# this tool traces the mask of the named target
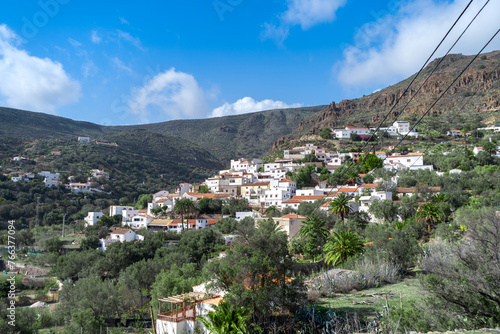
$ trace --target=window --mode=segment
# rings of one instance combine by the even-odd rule
[[[407,159],[407,162],[411,162],[411,159]]]

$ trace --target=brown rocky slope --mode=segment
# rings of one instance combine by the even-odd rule
[[[455,112],[468,113],[481,113],[500,109],[500,51],[495,51],[478,57],[430,112],[432,113],[443,114]],[[325,109],[300,122],[293,134],[279,139],[273,147],[277,148],[289,138],[309,132],[316,132],[324,127],[341,127],[347,125],[355,125],[374,126],[378,125],[404,91],[413,78],[412,76],[402,81],[372,94],[357,99],[343,100],[339,103],[333,102]],[[415,120],[426,112],[434,102],[453,80],[471,60],[474,56],[466,56],[459,54],[447,56],[417,94],[417,90],[438,63],[439,59],[432,61],[422,72],[405,95],[391,113],[384,125],[392,123],[397,116],[399,120]],[[403,108],[413,95],[414,97],[403,112]]]

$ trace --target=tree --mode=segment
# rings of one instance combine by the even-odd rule
[[[304,167],[300,168],[296,174],[294,175],[294,179],[291,180],[294,180],[297,184],[297,188],[301,188],[309,186],[311,182],[312,178],[312,174],[315,170],[315,164],[311,164]]]
[[[214,310],[209,312],[206,316],[196,319],[202,322],[204,326],[208,329],[210,333],[219,334],[228,334],[232,333],[239,334],[246,334],[250,332],[248,324],[250,317],[248,310],[242,307],[236,307],[226,302],[222,302],[218,305],[214,306]]]
[[[362,156],[362,161],[365,171],[367,172],[377,168],[382,168],[383,166],[383,160],[372,153],[370,153]]]
[[[370,213],[372,213],[376,219],[384,219],[384,222],[391,222],[398,219],[398,205],[391,200],[387,199],[380,201],[376,199],[372,201],[372,202],[369,208]]]
[[[329,230],[326,226],[327,222],[321,219],[317,215],[311,214],[307,219],[302,222],[302,225],[299,231],[299,236],[305,240],[305,252],[313,256],[313,260],[318,254],[319,250],[324,244],[329,234]]]
[[[332,233],[324,247],[325,255],[325,259],[326,263],[330,264],[330,263],[334,266],[338,264],[343,264],[350,257],[359,253],[363,251],[364,244],[361,238],[354,232],[347,230],[343,230]]]
[[[484,143],[483,146],[484,151],[489,153],[491,155],[496,152],[497,148],[497,146],[494,142],[488,141]]]
[[[331,202],[330,201],[330,206],[329,211],[339,216],[344,223],[345,218],[349,216],[349,215],[352,211],[352,209],[348,204],[351,199],[351,198],[343,193],[342,193],[337,196],[338,197]]]
[[[184,230],[184,216],[193,212],[196,210],[196,206],[194,202],[191,199],[187,198],[182,198],[177,201],[176,202],[174,206],[174,212],[181,215],[181,229]]]
[[[205,277],[202,276],[195,263],[184,263],[181,267],[175,264],[171,266],[169,270],[164,270],[156,276],[156,279],[151,288],[151,296],[152,298],[151,303],[156,310],[158,306],[158,299],[164,298],[192,291],[192,287],[203,282]]]
[[[309,153],[311,154],[306,154],[304,158],[303,160],[302,158],[302,162],[317,162],[319,161],[315,154],[313,153]]]
[[[293,266],[291,257],[288,251],[288,237],[272,219],[258,221],[255,226],[248,224],[239,226],[238,238],[232,243],[232,247],[226,251],[226,256],[216,261],[207,262],[206,268],[215,275],[214,287],[226,291],[225,299],[230,303],[236,306],[247,306],[251,308],[252,323],[261,324],[275,312],[283,312],[287,310],[293,310],[299,304],[304,292],[302,282],[298,279],[291,280],[288,276]]]
[[[332,129],[329,127],[324,127],[320,132],[320,136],[324,139],[331,139],[332,137],[332,133],[331,135]]]
[[[53,238],[46,239],[45,242],[45,249],[50,253],[55,253],[59,254],[61,252],[63,245],[63,244],[59,237],[51,237]]]
[[[280,213],[279,212],[278,208],[274,205],[270,205],[263,213],[269,217],[273,217]]]
[[[70,284],[66,284],[60,293],[60,303],[56,311],[67,321],[76,320],[72,317],[80,311],[90,309],[90,314],[94,317],[110,318],[122,315],[119,307],[120,301],[118,291],[112,280],[102,280],[97,276],[93,276],[76,281],[74,285]]]
[[[146,208],[149,202],[151,202],[152,198],[152,195],[148,194],[142,194],[139,198],[134,208],[134,209],[139,210]]]
[[[201,193],[208,193],[210,192],[208,186],[206,185],[201,185],[198,192]]]
[[[426,203],[421,206],[418,210],[415,216],[418,223],[423,222],[427,225],[429,238],[430,238],[433,224],[436,224],[442,220],[442,213],[437,206],[431,203]]]

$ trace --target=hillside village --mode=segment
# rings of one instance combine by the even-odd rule
[[[500,34],[498,19],[500,1],[381,1],[285,0],[269,2],[222,0],[200,2],[174,1],[147,2],[42,0],[38,1],[3,1],[0,37],[0,334],[405,334],[500,333]]]
[[[378,268],[395,262],[403,273],[383,280],[395,283],[409,273],[419,257],[421,245],[441,235],[465,233],[461,208],[481,207],[496,197],[478,180],[495,178],[500,150],[497,145],[499,128],[495,126],[478,128],[472,131],[450,130],[436,142],[422,141],[422,134],[405,121],[399,121],[386,128],[351,126],[322,129],[322,140],[310,141],[306,137],[297,145],[292,145],[261,159],[242,157],[231,159],[226,166],[199,183],[179,182],[176,187],[140,195],[133,204],[125,197],[113,200],[114,183],[123,184],[123,180],[100,165],[87,165],[88,170],[71,169],[77,174],[47,170],[36,172],[32,160],[23,156],[10,157],[11,166],[17,168],[4,174],[3,184],[11,188],[27,189],[34,187],[45,194],[45,203],[52,198],[69,199],[73,203],[87,203],[79,213],[73,209],[65,234],[63,217],[46,211],[43,215],[44,226],[38,226],[31,230],[46,239],[29,241],[29,231],[21,249],[52,251],[36,258],[27,254],[35,266],[42,259],[52,263],[50,268],[59,279],[87,282],[84,271],[90,268],[100,276],[91,284],[98,286],[109,278],[122,276],[127,265],[136,270],[147,270],[134,259],[154,260],[152,279],[135,305],[154,305],[154,325],[158,334],[177,333],[206,326],[199,320],[221,305],[235,293],[230,286],[219,286],[215,289],[201,272],[186,269],[191,265],[209,268],[220,275],[217,263],[234,262],[239,251],[249,252],[241,242],[241,228],[266,229],[265,241],[251,240],[252,247],[265,247],[265,253],[273,252],[274,246],[266,241],[282,233],[286,239],[278,242],[292,257],[290,262],[278,262],[276,266],[304,263],[322,271],[340,267],[342,260],[329,260],[329,248],[335,234],[345,230],[358,244],[364,255]],[[323,287],[328,278],[317,285],[313,279],[304,286],[309,301],[332,296]],[[187,272],[178,274],[183,288],[165,283],[172,271],[165,269],[164,256]],[[305,237],[304,231],[315,222],[322,225],[329,237]],[[56,222],[51,227],[46,221],[63,222],[62,238],[51,233],[48,239],[42,231],[61,228]],[[41,159],[55,161],[69,153],[53,149]],[[435,222],[422,220],[420,212],[428,212],[429,208],[438,210]],[[88,149],[94,147],[92,139],[78,138],[77,148]],[[391,258],[390,262],[376,262],[379,255],[395,252],[402,258]],[[72,262],[81,263],[87,257],[101,259],[72,269]],[[276,284],[272,289],[287,289],[296,283],[291,277],[286,285]],[[404,147],[394,147],[405,138],[411,138]],[[349,267],[356,271],[361,270],[357,261]],[[357,281],[346,285],[353,289],[361,284]],[[159,255],[147,255],[151,246]],[[270,220],[276,227],[275,231],[268,230]],[[53,202],[51,212],[57,211],[57,202]],[[290,273],[289,267],[275,271]],[[7,198],[13,198],[5,190],[1,193]],[[474,184],[467,184],[467,178],[474,178]],[[40,210],[37,202],[30,210]],[[187,260],[184,254],[194,253]],[[12,209],[1,214],[15,213]],[[243,265],[243,272],[251,270]],[[367,302],[365,298],[355,302]],[[244,277],[243,285],[249,284]]]
[[[433,166],[424,164],[425,154],[420,152],[398,153],[389,154],[384,151],[376,151],[372,153],[380,162],[383,169],[391,172],[395,175],[386,180],[373,176],[373,170],[365,174],[359,174],[344,184],[328,184],[328,175],[319,173],[320,169],[333,175],[340,166],[359,163],[361,158],[371,152],[331,152],[310,143],[302,146],[283,151],[283,158],[265,164],[259,159],[240,158],[231,160],[229,169],[220,170],[218,174],[197,185],[182,182],[172,194],[166,190],[155,193],[145,209],[137,210],[130,206],[111,206],[107,214],[111,216],[121,215],[122,225],[134,230],[145,229],[173,231],[179,233],[185,229],[200,229],[214,226],[218,220],[231,215],[198,215],[193,211],[188,219],[175,218],[174,208],[177,201],[181,199],[188,199],[196,203],[202,199],[246,199],[252,212],[236,212],[234,217],[238,221],[246,217],[261,218],[270,207],[292,215],[279,221],[283,228],[290,231],[288,218],[303,220],[307,218],[297,215],[293,216],[302,203],[322,202],[320,209],[328,214],[331,203],[342,193],[349,198],[349,205],[352,212],[365,212],[372,223],[381,222],[369,210],[373,202],[389,201],[400,203],[404,196],[412,196],[424,190],[417,187],[397,187],[400,170],[434,170]],[[352,134],[373,136],[375,129],[348,126],[343,129],[332,129],[331,134],[333,138],[350,138]],[[398,121],[391,127],[378,131],[386,131],[392,136],[418,136],[418,132],[410,130],[409,122]],[[290,179],[291,175],[310,165],[314,167],[311,174],[311,182],[306,186],[298,187],[296,182]],[[87,226],[95,225],[104,214],[103,212],[89,212],[85,219]],[[435,195],[442,192],[439,186],[426,189]],[[477,130],[499,132],[499,127],[488,127]],[[474,156],[485,149],[477,145],[473,150]],[[500,146],[490,154],[500,157]],[[464,172],[459,169],[452,169],[448,173],[457,174]],[[98,175],[102,175],[103,171],[92,171]],[[297,230],[288,236],[295,238]],[[452,131],[448,136],[457,136]],[[419,201],[419,206],[426,203]],[[313,161],[304,162],[306,158]]]

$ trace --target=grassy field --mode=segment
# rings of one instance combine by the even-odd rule
[[[375,316],[377,312],[381,312],[386,305],[386,303],[390,306],[401,307],[401,299],[404,307],[406,301],[417,299],[422,295],[419,289],[418,279],[414,278],[405,278],[402,282],[395,284],[388,285],[377,288],[355,291],[345,294],[337,294],[333,297],[320,299],[318,306],[323,309],[332,309],[340,313],[356,313],[363,317],[370,318]]]

